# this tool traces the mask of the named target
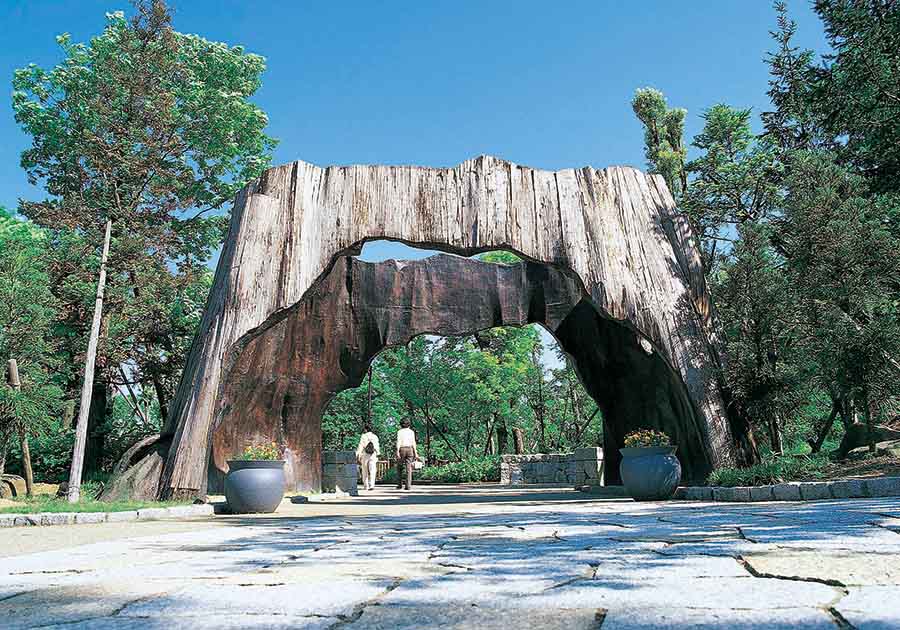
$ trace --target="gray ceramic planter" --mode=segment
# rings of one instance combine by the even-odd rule
[[[285,486],[284,461],[255,460],[245,461],[228,461],[229,469],[224,482],[225,495],[231,513],[270,513],[275,511],[281,502],[284,494]]]
[[[675,454],[676,446],[625,448],[619,449],[622,456],[620,467],[621,477],[627,493],[636,500],[665,500],[670,498],[677,488],[681,477],[681,466]]]

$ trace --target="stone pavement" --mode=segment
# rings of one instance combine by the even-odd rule
[[[23,552],[0,559],[0,627],[132,628],[504,628],[850,628],[900,628],[900,501],[896,498],[757,504],[646,503],[590,498],[581,493],[537,490],[528,492],[483,488],[419,488],[404,496],[386,489],[340,503],[287,505],[277,515],[205,519],[179,529],[150,523],[120,531],[112,524],[55,527],[53,532],[81,530],[67,547],[56,535],[43,552],[40,541],[20,545]],[[27,534],[40,537],[45,533],[32,527]]]

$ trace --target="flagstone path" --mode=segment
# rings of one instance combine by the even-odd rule
[[[484,486],[459,489],[417,488],[408,496],[379,488],[374,494],[329,505],[289,505],[272,516],[210,518],[192,523],[135,525],[117,530],[115,524],[30,528],[15,535],[36,537],[20,543],[22,552],[0,558],[0,625],[4,628],[56,627],[75,628],[438,628],[520,629],[533,628],[900,628],[900,498],[790,503],[731,504],[655,503],[592,499],[578,493],[534,490],[527,493]]]

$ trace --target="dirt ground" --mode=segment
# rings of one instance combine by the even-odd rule
[[[850,457],[844,461],[830,463],[826,469],[827,480],[849,478],[863,478],[885,476],[900,476],[900,458],[889,454],[884,454],[873,457]]]

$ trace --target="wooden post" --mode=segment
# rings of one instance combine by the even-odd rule
[[[19,434],[22,454],[23,467],[26,485],[26,496],[30,497],[33,496],[33,474],[27,433],[24,429],[20,428]],[[13,389],[17,391],[21,390],[21,383],[18,372],[17,361],[11,358],[8,362],[7,379],[8,385]],[[4,461],[5,459],[5,443],[4,445]]]
[[[86,358],[82,391],[70,472],[67,499],[71,504],[79,501],[90,408],[98,343],[102,317],[102,311],[106,278],[106,267],[110,246],[112,219],[106,222],[105,234],[91,331]]]
[[[34,481],[33,472],[30,454],[30,450],[27,432],[23,431],[20,434],[23,468],[26,487],[26,497],[33,497],[33,489]]]

